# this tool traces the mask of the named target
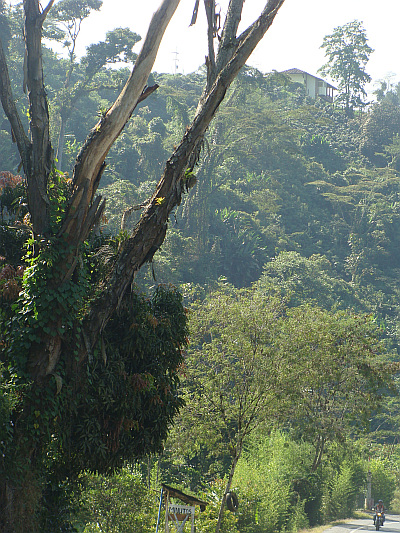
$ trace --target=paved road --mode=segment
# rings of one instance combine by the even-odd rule
[[[349,522],[345,524],[336,525],[325,530],[324,529],[324,533],[356,533],[371,532],[375,531],[375,527],[373,523],[373,519],[371,515],[371,519],[359,519],[349,520]],[[393,515],[387,514],[384,526],[380,528],[380,532],[385,533],[400,533],[400,515]]]

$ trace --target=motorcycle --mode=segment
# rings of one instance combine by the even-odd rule
[[[383,513],[379,512],[376,512],[375,519],[375,525],[376,531],[379,531],[379,529],[382,525],[383,527],[384,519]]]

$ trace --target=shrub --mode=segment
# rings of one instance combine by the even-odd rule
[[[82,485],[83,489],[79,499],[80,510],[74,524],[85,533],[93,533],[101,531],[105,533],[154,533],[157,514],[157,501],[142,481],[141,476],[128,468],[124,468],[109,476],[88,473],[82,477]]]
[[[358,487],[354,478],[354,469],[348,465],[344,465],[341,469],[327,484],[324,491],[322,505],[322,512],[324,521],[328,521],[334,519],[346,518],[352,515],[356,506],[356,496],[358,491]]]
[[[391,507],[391,502],[394,497],[396,486],[396,480],[389,462],[385,460],[375,459],[369,463],[370,470],[372,473],[372,482],[371,486],[372,490],[372,497],[376,502],[380,499],[382,499],[386,508]]]
[[[195,523],[196,533],[214,533],[218,519],[220,504],[226,485],[226,480],[218,479],[208,485],[201,494],[197,496],[202,500],[207,502],[208,504],[204,512],[199,512],[199,507],[196,507]],[[238,513],[233,513],[225,508],[225,512],[220,531],[220,533],[237,533],[240,531],[237,527],[238,517]]]

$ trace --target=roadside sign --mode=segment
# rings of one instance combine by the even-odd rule
[[[167,515],[168,518],[166,531],[169,532],[168,522],[170,522],[174,524],[177,530],[177,533],[183,533],[185,524],[191,519],[191,533],[194,533],[194,524],[195,506],[169,505]]]
[[[165,503],[165,533],[172,533],[170,530],[170,525],[176,527],[176,533],[185,533],[184,531],[186,523],[189,522],[190,529],[190,533],[195,533],[194,521],[195,519],[195,506],[198,505],[203,512],[207,506],[207,502],[200,500],[194,496],[186,494],[179,490],[164,484],[162,484],[158,517],[157,520],[156,533],[158,533],[162,503],[164,499]],[[170,502],[170,498],[181,500],[184,504],[174,503]]]
[[[172,514],[192,514],[193,511],[194,513],[194,506],[171,505],[170,505],[169,508],[169,513]]]

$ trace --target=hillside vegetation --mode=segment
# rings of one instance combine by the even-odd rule
[[[398,377],[400,358],[400,86],[376,90],[376,102],[353,109],[306,96],[304,87],[279,72],[265,73],[245,66],[235,80],[204,138],[198,163],[184,172],[182,200],[169,218],[167,236],[161,247],[154,245],[131,289],[102,329],[100,338],[85,362],[76,355],[81,374],[72,387],[67,378],[74,371],[61,361],[52,374],[52,389],[48,393],[49,413],[39,410],[40,391],[33,394],[29,412],[22,410],[20,400],[32,384],[20,370],[26,365],[22,329],[32,332],[29,348],[38,342],[36,327],[51,301],[62,297],[52,289],[47,267],[63,259],[49,252],[43,263],[37,262],[19,157],[5,115],[0,114],[0,389],[0,474],[6,479],[21,467],[15,441],[16,427],[34,428],[32,440],[47,436],[36,452],[41,489],[27,479],[19,487],[40,509],[35,517],[42,532],[153,532],[161,482],[177,486],[208,502],[207,510],[196,517],[196,533],[284,533],[347,517],[364,504],[368,475],[372,472],[372,497],[398,506],[400,468]],[[134,230],[170,155],[193,118],[207,77],[204,68],[188,75],[152,73],[148,84],[159,86],[137,109],[108,153],[99,193],[108,200],[103,218],[77,254],[78,273],[63,291],[74,319],[82,322],[114,266],[117,256]],[[62,60],[45,47],[51,136],[59,154],[50,181],[51,225],[60,224],[71,190],[71,170],[89,131],[106,113],[129,75],[127,68],[109,69],[107,64],[134,59],[131,49],[139,36],[121,30],[108,35],[104,48],[93,47],[79,63],[73,55]],[[12,85],[23,84],[19,68],[23,54],[23,39],[5,35]],[[225,509],[226,494],[234,491],[240,503],[236,513]],[[27,124],[30,116],[22,97],[16,105]],[[22,13],[15,9],[10,20],[16,26]],[[70,320],[71,340],[81,332]]]

